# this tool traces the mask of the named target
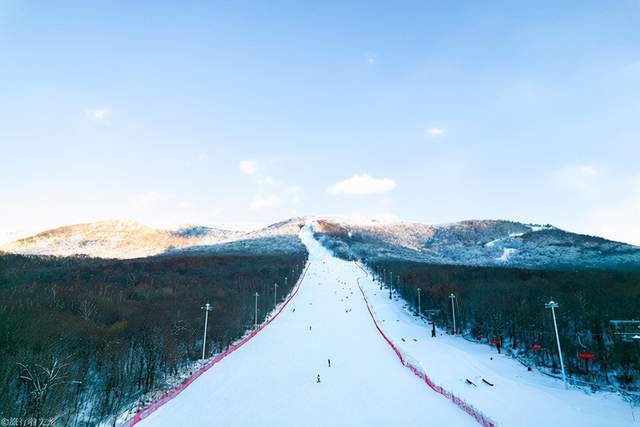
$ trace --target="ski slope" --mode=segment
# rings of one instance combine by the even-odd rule
[[[150,415],[137,425],[174,427],[179,425],[200,426],[407,426],[441,425],[472,426],[476,424],[473,419],[454,405],[429,389],[401,364],[373,326],[354,278],[362,273],[351,264],[333,257],[313,239],[308,227],[300,235],[309,250],[309,268],[298,293],[283,312],[271,324],[244,346],[206,372],[179,395]],[[316,382],[318,374],[322,382]]]
[[[438,330],[436,338],[432,338],[430,325],[407,312],[404,301],[395,296],[390,302],[388,289],[380,290],[368,274],[361,270],[363,276],[359,281],[375,314],[385,333],[403,353],[422,366],[431,379],[489,416],[499,425],[525,427],[542,426],[577,426],[581,427],[626,426],[640,426],[640,413],[634,414],[638,421],[634,421],[631,408],[622,398],[611,393],[592,394],[576,388],[565,390],[562,382],[535,371],[531,372],[517,361],[503,354],[499,355],[494,347],[469,342],[461,337],[447,335]],[[470,380],[476,386],[465,383],[466,379]],[[486,385],[482,379],[486,380],[494,386]]]
[[[390,301],[359,265],[335,258],[315,240],[308,225],[299,235],[309,250],[309,266],[298,292],[281,314],[268,326],[243,346],[203,374],[181,393],[139,423],[144,426],[419,426],[463,426],[478,425],[474,419],[451,402],[431,389],[402,364],[375,327],[359,288],[363,290],[381,329],[412,360],[418,363],[434,382],[457,394],[503,426],[614,426],[632,425],[631,411],[620,399],[609,396],[592,397],[575,390],[565,391],[557,381],[531,373],[512,360],[496,356],[486,347],[468,343],[458,337],[440,336],[431,339],[428,327],[405,311],[401,301]],[[492,388],[481,383],[483,377],[496,384]],[[476,388],[464,382],[467,377],[476,383]]]

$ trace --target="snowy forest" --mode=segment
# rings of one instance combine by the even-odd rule
[[[560,304],[556,311],[560,340],[567,374],[573,382],[596,389],[610,386],[631,392],[638,392],[640,383],[640,340],[631,338],[638,335],[639,329],[619,329],[612,321],[636,318],[640,295],[640,273],[593,270],[563,271],[484,267],[437,265],[399,260],[386,260],[369,264],[373,272],[397,293],[417,312],[418,288],[420,289],[420,312],[431,314],[437,325],[451,333],[453,329],[452,302],[449,297],[452,292],[455,296],[457,331],[469,339],[498,347],[528,365],[536,365],[551,373],[559,373],[560,369],[553,322],[550,310],[544,307],[551,299]]]
[[[0,413],[24,418],[55,419],[55,425],[79,426],[94,425],[122,411],[142,396],[160,388],[181,370],[187,369],[201,357],[204,315],[201,306],[208,301],[214,306],[209,318],[207,346],[208,357],[220,351],[254,326],[254,294],[258,291],[258,322],[262,321],[274,307],[274,283],[278,283],[277,298],[281,301],[291,290],[304,266],[306,252],[285,255],[193,255],[165,256],[128,260],[113,260],[76,257],[68,258],[0,255],[0,409]]]

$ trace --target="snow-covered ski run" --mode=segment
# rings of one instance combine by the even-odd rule
[[[405,310],[401,301],[388,299],[388,292],[381,291],[361,266],[335,257],[313,238],[311,230],[307,225],[300,235],[309,252],[308,270],[297,293],[280,315],[242,347],[204,373],[180,394],[161,406],[137,425],[144,426],[408,426],[478,426],[477,420],[428,386],[400,361],[374,324],[361,289],[380,328],[401,354],[428,375],[432,381],[472,405],[500,426],[617,426],[634,425],[630,408],[618,397],[606,394],[588,395],[578,390],[564,390],[561,383],[525,369],[520,364],[485,347],[439,333],[436,338],[431,338],[429,328]],[[476,386],[468,385],[467,378]]]

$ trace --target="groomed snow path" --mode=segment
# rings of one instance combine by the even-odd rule
[[[205,373],[178,396],[164,405],[139,424],[143,426],[297,426],[476,426],[476,421],[449,401],[431,390],[402,365],[374,326],[355,281],[364,274],[354,264],[334,258],[314,238],[306,226],[300,236],[309,250],[309,268],[298,293],[280,316],[244,346]],[[315,382],[318,374],[322,383]]]

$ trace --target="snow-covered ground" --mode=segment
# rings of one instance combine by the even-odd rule
[[[475,426],[472,418],[418,381],[413,374],[400,364],[373,326],[354,279],[363,273],[350,264],[332,257],[314,240],[307,228],[301,236],[310,250],[309,269],[298,293],[283,313],[251,341],[205,373],[183,392],[140,423],[144,426],[373,426],[423,426],[426,420],[435,425]],[[317,383],[317,374],[322,382]]]
[[[576,388],[564,389],[562,382],[535,371],[531,371],[512,358],[498,354],[494,347],[474,343],[437,331],[437,338],[431,338],[431,326],[408,312],[403,301],[396,297],[390,302],[388,289],[381,289],[371,280],[371,276],[361,271],[361,278],[359,282],[364,290],[383,331],[402,351],[420,364],[432,380],[479,409],[500,425],[509,426],[577,426],[581,427],[624,426],[640,426],[640,413],[635,414],[638,421],[634,422],[630,406],[620,397],[611,393],[591,394]],[[483,379],[493,384],[493,387],[483,383]],[[466,379],[470,380],[475,386],[466,383]]]
[[[504,357],[497,357],[489,348],[468,343],[460,338],[441,336],[430,338],[428,328],[405,311],[401,301],[388,301],[388,294],[380,290],[357,264],[335,258],[313,238],[309,228],[305,227],[300,236],[310,252],[308,271],[298,293],[280,316],[249,342],[201,376],[184,391],[140,423],[146,426],[372,426],[477,425],[472,418],[448,400],[431,390],[400,362],[374,326],[358,287],[358,282],[366,292],[380,325],[403,350],[418,361],[435,382],[463,397],[504,426],[544,425],[553,426],[622,426],[632,424],[630,408],[613,396],[589,396],[577,390],[564,391],[558,382],[527,371],[517,363]],[[492,388],[481,383],[483,377],[496,385]],[[466,377],[476,383],[477,388],[464,383]]]

